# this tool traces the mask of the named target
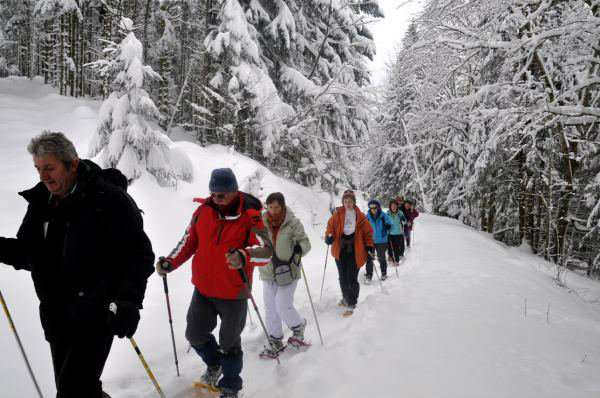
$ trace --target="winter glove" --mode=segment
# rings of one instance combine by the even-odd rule
[[[137,306],[127,301],[119,301],[114,302],[115,306],[111,305],[111,315],[110,313],[111,320],[110,324],[111,324],[113,334],[121,338],[125,337],[130,338],[133,336],[137,328],[140,318],[139,310]]]
[[[225,255],[227,261],[230,269],[239,269],[243,267],[246,263],[246,255],[243,250],[235,249],[230,249]]]
[[[334,237],[331,235],[327,235],[325,238],[325,243],[328,245],[332,245],[334,242]]]
[[[173,267],[170,259],[163,257],[159,257],[159,259],[156,264],[155,267],[157,274],[162,277],[166,276],[166,274],[172,271]]]
[[[372,246],[367,246],[366,249],[369,255],[373,258],[375,257],[375,248]]]
[[[295,255],[299,255],[301,258],[303,251],[302,253],[302,249],[299,243],[297,242],[294,247],[294,253]]]
[[[293,260],[294,264],[299,265],[301,260],[302,254],[302,249],[299,243],[296,243],[293,249]]]
[[[388,224],[385,224],[385,229],[389,231],[391,229],[392,225]]]

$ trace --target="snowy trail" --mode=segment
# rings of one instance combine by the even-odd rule
[[[296,299],[297,309],[309,320],[306,335],[313,345],[306,353],[285,352],[280,366],[257,357],[266,342],[254,311],[242,336],[244,355],[244,398],[285,397],[508,397],[600,397],[600,311],[580,298],[581,293],[591,300],[600,297],[600,284],[570,273],[569,283],[577,294],[553,283],[547,263],[519,248],[507,248],[489,237],[450,219],[426,215],[417,218],[415,243],[397,272],[390,267],[383,294],[378,281],[361,286],[358,308],[352,318],[343,318],[337,305],[340,295],[334,258],[329,257],[322,301],[319,297],[326,248],[321,239],[329,213],[327,192],[316,192],[276,176],[265,170],[259,194],[263,200],[269,192],[282,191],[296,215],[301,218],[314,248],[303,261],[326,345],[321,346],[303,281],[297,286]],[[65,132],[83,157],[95,125],[98,102],[61,97],[38,81],[0,79],[0,162],[6,172],[0,177],[0,236],[14,236],[27,206],[17,193],[38,181],[26,151],[27,141],[46,127]],[[195,352],[186,353],[185,318],[192,291],[189,263],[168,277],[181,376],[176,377],[162,281],[154,275],[149,280],[141,321],[135,339],[168,398],[197,398],[191,385],[205,369]],[[181,183],[177,190],[160,188],[146,175],[128,189],[146,214],[144,224],[157,256],[168,253],[181,236],[196,205],[191,198],[206,195],[210,171],[216,167],[232,167],[242,187],[256,170],[264,170],[258,163],[217,145],[203,149],[188,142],[175,143],[193,159],[195,177],[193,184]],[[0,264],[0,285],[46,398],[55,394],[50,355],[39,324],[37,302],[29,274]],[[115,398],[152,398],[158,395],[128,342],[116,338],[103,375],[104,388]],[[36,395],[3,313],[0,317],[0,398],[32,397]],[[263,317],[262,288],[256,272],[253,292]]]

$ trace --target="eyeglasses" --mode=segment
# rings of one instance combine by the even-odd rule
[[[214,198],[220,199],[224,199],[226,195],[225,193],[211,193],[211,197]]]

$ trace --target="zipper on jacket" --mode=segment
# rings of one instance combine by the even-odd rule
[[[222,221],[221,224],[218,235],[216,243],[218,244],[220,241],[221,235],[224,227],[224,223]]]

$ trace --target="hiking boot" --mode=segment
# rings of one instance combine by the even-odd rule
[[[281,352],[285,349],[283,342],[283,337],[277,338],[270,336],[269,341],[270,339],[270,344],[265,346],[263,351],[259,355],[262,357],[274,358],[278,357]]]
[[[385,281],[387,279],[387,275],[382,275],[381,278],[382,281]]]
[[[346,298],[342,298],[338,303],[337,305],[342,307],[346,307],[348,306],[348,302],[347,302]]]
[[[302,323],[292,328],[293,334],[292,338],[299,341],[304,341],[304,331],[307,323],[307,319],[303,319]]]
[[[344,317],[348,317],[352,315],[356,307],[355,305],[353,306],[348,306],[348,307],[344,313],[341,315]]]
[[[371,276],[369,275],[365,275],[364,282],[366,284],[370,284],[372,280],[372,274]]]
[[[223,387],[221,388],[220,389],[220,393],[219,398],[238,398],[238,391]]]
[[[203,375],[201,376],[200,381],[202,383],[210,386],[215,387],[222,373],[222,369],[220,365],[216,365],[214,366],[209,366]]]

